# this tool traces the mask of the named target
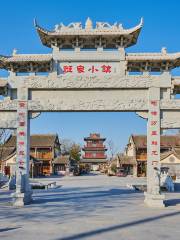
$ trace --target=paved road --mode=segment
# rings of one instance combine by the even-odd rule
[[[117,240],[121,239],[134,240],[156,240],[163,239],[180,240],[180,193],[175,193],[167,194],[167,204],[170,206],[161,210],[146,208],[143,203],[143,193],[137,192],[126,188],[126,183],[145,181],[141,179],[109,177],[101,175],[89,175],[91,176],[69,177],[50,179],[48,178],[39,180],[45,182],[57,181],[60,188],[53,190],[47,190],[35,191],[34,196],[34,204],[21,208],[15,208],[8,203],[10,193],[0,190],[0,239],[7,240],[61,240]]]

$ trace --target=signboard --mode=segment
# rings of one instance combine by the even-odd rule
[[[25,135],[27,131],[27,102],[25,101],[18,101],[18,121],[17,136],[18,134],[17,143],[17,160],[18,168],[23,170],[26,169],[26,144],[24,140],[26,136]]]

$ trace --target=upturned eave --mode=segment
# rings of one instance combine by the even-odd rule
[[[126,54],[127,68],[128,71],[132,72],[139,71],[139,72],[148,71],[152,72],[155,71],[155,72],[168,71],[177,67],[180,67],[180,52],[176,52],[178,53],[132,53]]]
[[[14,54],[16,55],[8,56],[0,56],[0,69],[3,69],[14,72],[47,72],[51,71],[52,67],[52,55],[50,54]]]
[[[136,44],[138,37],[143,25],[143,19],[141,19],[140,23],[136,26],[132,28],[128,29],[120,28],[104,28],[100,29],[96,28],[88,29],[83,28],[81,29],[77,29],[65,27],[59,31],[50,31],[44,28],[37,24],[36,20],[35,19],[34,25],[42,43],[44,45],[51,48],[54,45],[59,46],[57,47],[63,48],[63,45],[67,47],[66,43],[65,42],[68,38],[70,42],[74,42],[76,38],[80,39],[80,41],[84,41],[86,46],[82,48],[88,48],[92,44],[88,45],[85,41],[91,41],[94,43],[95,39],[101,37],[104,41],[108,42],[107,48],[111,48],[109,47],[115,48],[116,44],[113,42],[122,39],[123,38],[125,42],[124,43],[124,47],[129,47],[135,44]]]

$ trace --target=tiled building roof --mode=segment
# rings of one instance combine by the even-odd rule
[[[174,154],[179,160],[180,158],[180,148],[174,148],[170,151],[168,151],[164,153],[161,153],[161,157],[160,155],[161,159],[162,160],[166,158],[172,154]]]
[[[172,60],[176,60],[180,59],[180,52],[174,53],[168,53],[164,54],[160,52],[156,53],[129,53],[126,55],[126,59],[129,61],[146,61],[144,60],[153,61],[158,61],[167,60],[171,61]]]
[[[42,62],[51,61],[52,59],[52,54],[16,54],[12,56],[6,56],[8,57],[2,56],[0,56],[0,60],[4,62],[5,63],[22,62]]]
[[[52,55],[50,54],[15,54],[11,56],[4,56],[0,55],[0,69],[5,69],[14,72],[48,72],[52,70]]]
[[[125,155],[123,154],[118,154],[118,156],[117,157],[121,165],[122,164],[127,164],[132,165],[136,164],[136,159],[134,157]],[[117,159],[116,159],[112,161],[117,161]]]
[[[62,155],[60,156],[59,156],[53,160],[53,164],[68,164],[70,156],[68,155]]]
[[[128,29],[124,29],[121,25],[117,26],[117,24],[111,25],[107,23],[96,23],[96,26],[97,27],[93,28],[93,24],[89,23],[92,21],[89,19],[87,19],[85,28],[83,28],[81,23],[71,23],[67,26],[64,26],[64,24],[56,25],[54,30],[50,31],[47,30],[38,25],[36,21],[35,22],[35,26],[42,43],[43,44],[48,47],[52,47],[55,43],[59,45],[60,46],[67,41],[63,41],[64,39],[68,39],[72,40],[70,42],[74,41],[74,37],[82,38],[80,39],[84,41],[83,42],[87,43],[90,39],[92,43],[95,38],[100,36],[104,38],[102,39],[108,40],[110,37],[110,40],[111,46],[115,37],[118,41],[120,37],[124,37],[125,40],[126,38],[126,45],[127,47],[132,45],[136,43],[138,37],[143,25],[143,19],[141,19],[141,22],[136,26],[132,28]]]
[[[101,137],[99,133],[90,133],[89,137],[85,137],[84,140],[104,140],[105,142],[106,138]]]
[[[161,145],[162,149],[163,147],[166,148],[177,147],[179,146],[180,148],[180,135],[162,135],[161,138]],[[132,138],[134,143],[137,149],[138,148],[147,148],[147,136],[145,135],[132,135]]]
[[[30,147],[54,147],[55,142],[57,138],[57,135],[53,134],[38,134],[36,135],[31,135],[30,140]],[[11,136],[5,144],[6,147],[16,147],[16,136],[14,135],[12,136]]]
[[[13,155],[14,153],[15,155],[16,149],[15,147],[0,147],[0,160],[6,160],[8,157]]]

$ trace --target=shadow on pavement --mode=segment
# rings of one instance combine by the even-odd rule
[[[180,204],[180,198],[178,199],[171,199],[165,200],[165,206],[167,207],[171,206],[175,206],[179,204]]]
[[[175,216],[180,214],[180,210],[179,212],[175,212],[167,214],[161,215],[154,217],[147,218],[135,221],[134,221],[127,223],[116,225],[104,228],[102,228],[92,231],[82,233],[66,237],[54,239],[57,240],[77,240],[89,237],[91,237],[106,233],[112,231],[120,230],[120,229],[132,227],[138,225],[143,224],[154,221],[166,218]]]
[[[9,228],[3,228],[1,229],[0,227],[0,233],[3,232],[5,232],[15,230],[21,228],[19,227],[13,227]]]
[[[81,202],[85,199],[94,199],[94,201],[96,201],[95,199],[102,198],[103,202],[105,200],[104,197],[113,197],[111,198],[117,197],[121,197],[121,195],[125,194],[129,195],[133,193],[140,193],[137,191],[126,189],[109,189],[111,190],[103,191],[90,191],[82,192],[80,191],[76,193],[72,193],[66,194],[59,192],[60,193],[51,194],[43,196],[35,196],[34,199],[33,203],[36,204],[41,204],[51,202],[73,201],[77,202]]]

